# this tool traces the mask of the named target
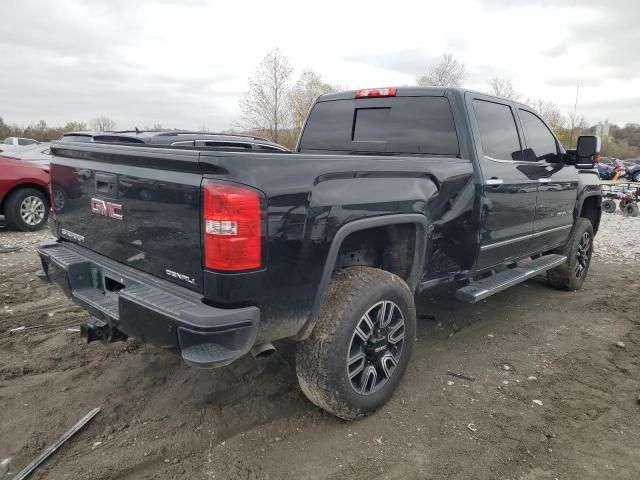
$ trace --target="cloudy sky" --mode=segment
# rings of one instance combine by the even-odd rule
[[[238,101],[256,65],[270,48],[279,47],[290,59],[296,75],[309,68],[321,74],[325,81],[351,88],[412,84],[446,51],[467,65],[466,86],[485,91],[487,79],[497,76],[512,80],[517,90],[528,96],[553,101],[566,113],[572,108],[577,84],[581,85],[578,111],[590,124],[607,119],[616,123],[640,122],[640,3],[636,0],[498,0],[326,1],[317,2],[289,1],[109,0],[3,0],[0,21],[0,115],[7,122],[27,125],[42,118],[55,126],[70,120],[87,121],[102,114],[113,118],[119,128],[142,127],[158,123],[166,127],[228,129],[239,117]]]

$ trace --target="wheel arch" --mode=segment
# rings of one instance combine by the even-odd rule
[[[591,193],[593,194],[586,193],[581,200],[580,207],[578,213],[578,217],[587,219],[591,222],[594,231],[594,235],[597,233],[602,215],[602,195],[599,193]]]
[[[334,236],[328,253],[309,316],[299,331],[296,337],[297,340],[304,340],[310,335],[317,321],[319,313],[327,288],[340,259],[341,249],[350,236],[362,232],[383,227],[389,227],[405,225],[413,225],[415,234],[413,246],[413,256],[410,270],[405,279],[411,291],[415,292],[419,284],[426,248],[428,225],[425,215],[417,214],[394,214],[356,220],[347,223],[340,227]]]

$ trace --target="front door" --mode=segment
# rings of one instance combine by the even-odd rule
[[[529,253],[531,237],[533,233],[538,181],[516,167],[530,163],[523,159],[521,135],[512,102],[474,95],[468,98],[473,130],[475,136],[483,182],[482,207],[480,223],[480,248],[476,269],[483,269],[502,264],[506,261],[518,259]]]

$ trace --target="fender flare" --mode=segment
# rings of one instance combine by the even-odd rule
[[[584,202],[587,198],[594,197],[598,197],[603,198],[602,191],[598,190],[589,190],[585,188],[580,196],[578,203],[578,209],[577,207],[576,217],[579,218],[583,208]]]
[[[340,248],[345,238],[352,233],[362,230],[384,226],[404,224],[416,224],[416,239],[413,262],[408,284],[413,293],[417,290],[421,276],[423,263],[427,245],[428,223],[426,217],[422,214],[414,213],[412,214],[396,214],[360,219],[349,222],[340,227],[333,238],[319,283],[317,292],[308,317],[296,336],[297,341],[306,339],[311,333],[318,319],[320,309],[335,266]]]

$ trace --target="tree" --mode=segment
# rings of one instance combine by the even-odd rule
[[[550,101],[545,101],[541,99],[533,99],[529,98],[525,103],[526,103],[535,109],[554,132],[566,127],[568,121],[557,106],[557,105]]]
[[[432,86],[455,87],[462,86],[467,74],[465,65],[459,62],[450,53],[444,53],[441,62],[428,68],[427,74],[418,79],[418,84],[424,86]]]
[[[292,70],[287,57],[283,55],[279,49],[275,48],[267,53],[256,69],[254,76],[248,79],[248,88],[240,102],[240,107],[242,111],[241,128],[267,136],[274,142],[278,142],[281,130],[287,127],[289,116],[288,101],[289,87]]]
[[[94,131],[99,132],[106,132],[115,130],[117,124],[113,120],[105,116],[101,116],[96,118],[91,121],[91,126]]]
[[[312,70],[305,70],[293,87],[289,95],[289,100],[292,123],[293,133],[296,139],[302,129],[303,123],[309,110],[316,98],[320,95],[336,91],[335,87],[329,84],[323,82],[321,76]]]
[[[83,131],[87,130],[87,124],[84,122],[82,122],[71,121],[66,123],[64,127],[62,129],[65,133],[68,132],[74,132]]]
[[[512,84],[511,80],[495,77],[486,82],[489,84],[489,93],[496,96],[507,99],[515,101],[519,101],[522,96],[519,92],[516,91]]]

